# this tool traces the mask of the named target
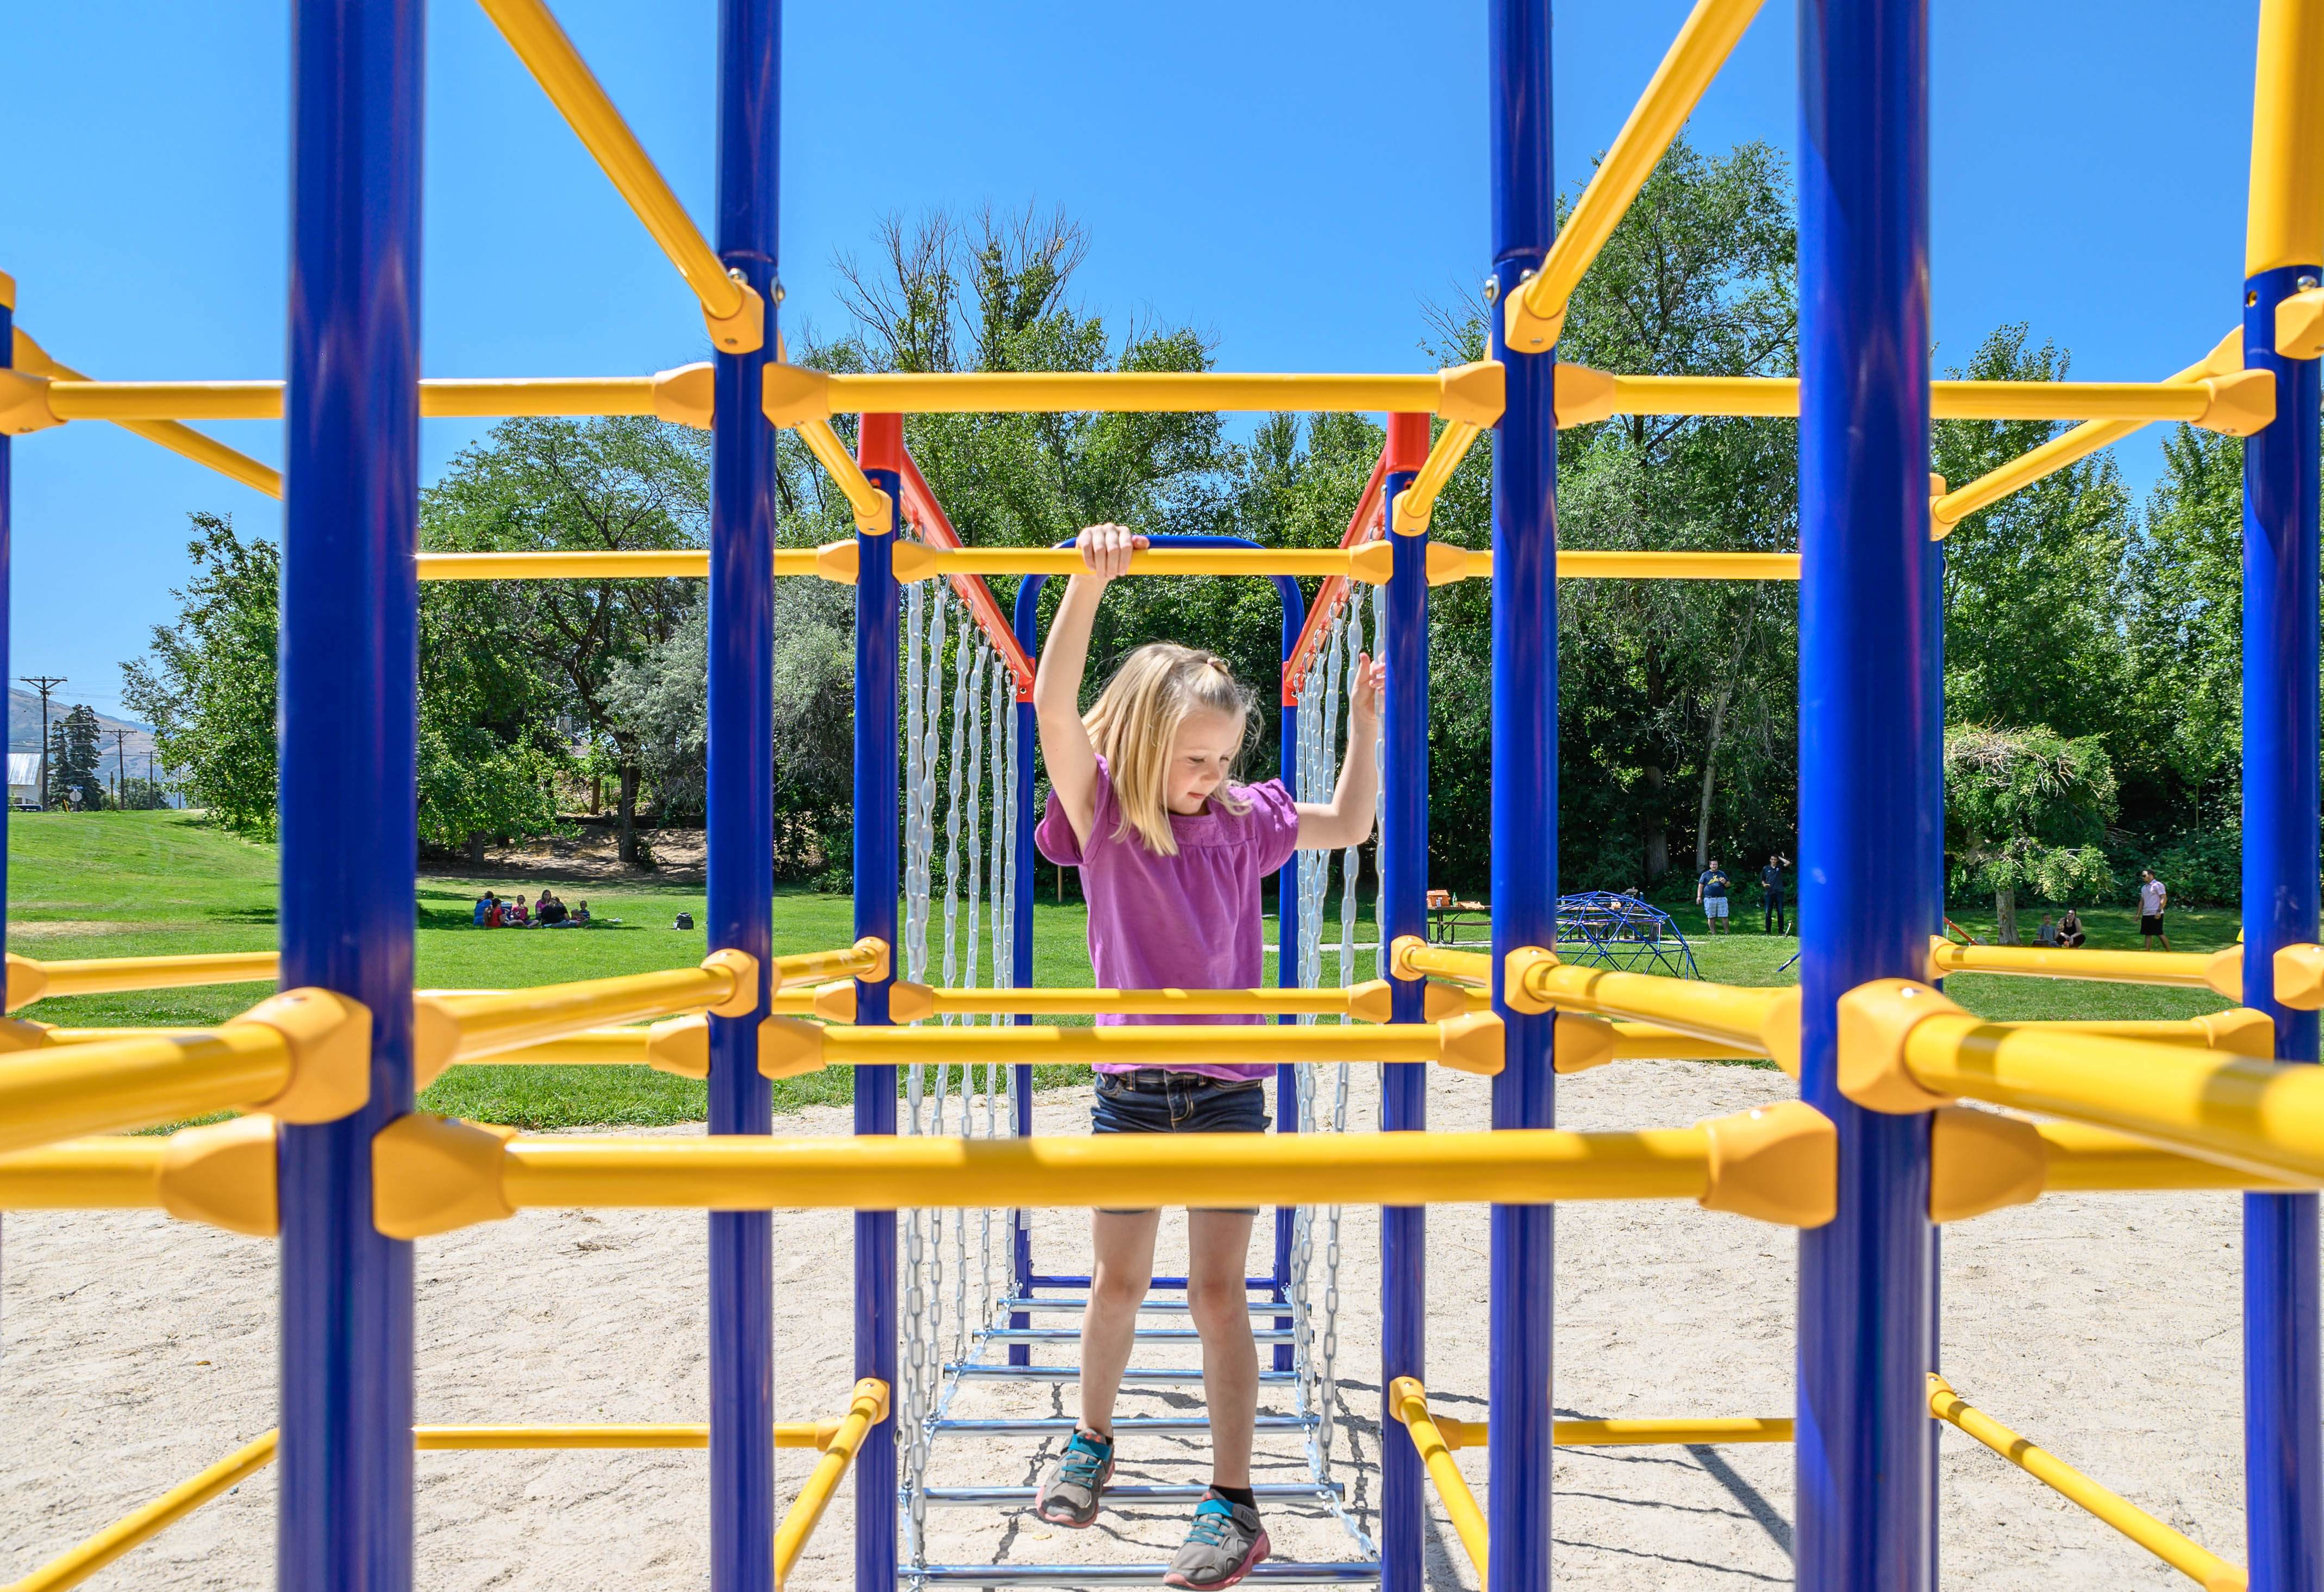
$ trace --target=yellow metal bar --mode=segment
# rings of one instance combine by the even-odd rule
[[[2209,1190],[2294,1192],[2319,1187],[2316,1181],[2265,1175],[2177,1154],[2138,1137],[2079,1123],[2056,1121],[2035,1124],[2044,1152],[2043,1192],[2176,1192]]]
[[[892,516],[887,494],[871,483],[853,456],[826,420],[811,419],[797,425],[796,432],[848,500],[859,528],[875,534],[884,534],[892,528]]]
[[[744,314],[758,297],[728,272],[545,5],[539,0],[479,0],[484,9],[698,299],[716,336],[723,326],[731,328],[734,342],[720,341],[726,352],[740,353],[758,348],[763,341],[763,306],[756,317]]]
[[[1128,573],[1134,575],[1242,575],[1348,576],[1351,572],[1349,549],[1334,548],[1273,548],[1152,549],[1131,553]],[[932,570],[938,575],[1069,575],[1087,568],[1082,555],[1074,548],[982,548],[934,551]]]
[[[276,1453],[277,1431],[272,1430],[181,1483],[0,1592],[59,1592],[78,1585],[211,1499],[218,1496],[271,1463]]]
[[[160,382],[102,382],[78,379],[52,381],[48,390],[50,410],[61,420],[96,419],[121,423],[180,420],[281,419],[284,384],[278,381]],[[420,382],[420,411],[424,418],[498,418],[514,416],[655,415],[656,377],[429,379]]]
[[[707,1448],[709,1431],[707,1423],[508,1426],[417,1426],[413,1430],[417,1450],[607,1449],[681,1449]],[[823,1449],[839,1432],[841,1422],[778,1423],[774,1430],[774,1447]]]
[[[1797,580],[1800,576],[1800,556],[1793,553],[1561,550],[1557,556],[1557,575],[1560,579],[1610,579]],[[1491,565],[1489,550],[1471,551],[1471,575],[1489,576]]]
[[[2285,266],[2324,264],[2324,8],[2311,0],[2262,0],[2255,90],[2246,244],[2246,276]]]
[[[279,471],[213,438],[172,420],[118,421],[123,428],[278,500],[283,492]],[[14,328],[12,339],[14,369],[58,381],[86,382],[91,378],[51,357],[21,328]]]
[[[1538,272],[1513,293],[1506,310],[1506,340],[1513,349],[1541,353],[1556,343],[1572,294],[1757,12],[1761,0],[1699,0],[1566,221]]]
[[[1486,1578],[1489,1545],[1487,1522],[1428,1409],[1425,1389],[1416,1378],[1400,1376],[1390,1384],[1390,1403],[1397,1417],[1406,1428],[1428,1476],[1481,1583]]]
[[[502,1193],[512,1208],[608,1206],[741,1210],[1086,1205],[1094,1186],[1130,1207],[1206,1203],[1546,1203],[1563,1200],[1701,1198],[1709,1188],[1709,1132],[1699,1127],[1596,1135],[1554,1130],[1323,1136],[1179,1135],[975,1140],[946,1136],[780,1139],[742,1135],[689,1139],[516,1137],[503,1150]]]
[[[1422,1023],[1331,1026],[1152,1025],[1071,1028],[1037,1026],[919,1028],[835,1026],[822,1030],[821,1053],[824,1065],[902,1064],[936,1058],[956,1063],[1168,1066],[1196,1055],[1213,1064],[1271,1064],[1312,1060],[1428,1064],[1443,1058],[1445,1039],[1440,1024]]]
[[[1480,987],[1489,987],[1491,981],[1491,956],[1429,944],[1414,936],[1403,936],[1391,943],[1391,959],[1395,976],[1406,979],[1430,977],[1445,979]]]
[[[1553,1422],[1553,1442],[1558,1446],[1659,1446],[1707,1444],[1780,1443],[1794,1441],[1794,1422],[1790,1418],[1647,1418],[1605,1420],[1559,1420]],[[1440,1415],[1434,1418],[1448,1446],[1456,1449],[1489,1446],[1488,1422],[1455,1421]]]
[[[427,1004],[457,1026],[456,1059],[470,1061],[601,1025],[696,1012],[724,1003],[736,995],[736,974],[732,969],[707,965],[480,995],[436,998]]]
[[[274,982],[279,975],[279,956],[274,951],[53,961],[41,961],[13,955],[7,959],[7,1008],[10,1012],[45,998],[259,981]]]
[[[867,1377],[857,1382],[850,1407],[799,1495],[779,1525],[774,1541],[775,1586],[784,1587],[870,1429],[888,1417],[890,1392],[885,1381]]]
[[[768,964],[771,987],[779,989],[847,978],[883,979],[886,975],[890,948],[875,937],[864,937],[850,946],[829,950],[786,954],[770,958]]]
[[[263,1024],[237,1024],[205,1035],[144,1038],[39,1049],[0,1055],[0,1152],[27,1148],[89,1134],[139,1127],[270,1100],[281,1093],[293,1076],[293,1057],[284,1035]]]
[[[1928,1375],[1929,1405],[1932,1414],[1959,1429],[2206,1588],[2206,1592],[2244,1592],[2248,1581],[2245,1569],[2227,1562],[1960,1398],[1942,1376]]]
[[[2159,952],[2019,946],[1963,946],[1947,941],[1932,943],[1931,966],[1941,975],[1970,972],[2192,988],[2211,988],[2215,952]]]
[[[1718,1042],[1651,1023],[1616,1020],[1615,1059],[1711,1060],[1762,1059],[1766,1054],[1763,1046]]]
[[[415,559],[420,581],[568,579],[705,578],[708,568],[708,553],[696,549],[633,551],[420,553]],[[777,575],[812,574],[813,552],[792,551],[793,568],[784,569],[784,554],[777,554]]]
[[[0,1155],[0,1210],[46,1210],[151,1209],[161,1206],[159,1179],[169,1141],[159,1136],[103,1136],[71,1140]]]
[[[2197,421],[2209,413],[2214,396],[2202,387],[2179,382],[1931,382],[1931,411],[1933,419],[2099,419]],[[1612,375],[1611,413],[1669,416],[1735,416],[1794,417],[1798,413],[1798,383],[1795,378],[1663,376]]]
[[[1968,1098],[2133,1134],[2197,1157],[2259,1172],[2324,1179],[2324,1068],[2188,1051],[2184,1047],[1984,1023],[1964,1014],[1941,1010],[1911,1026],[1901,1045],[1904,1068],[1923,1089],[1940,1095]]]
[[[1445,390],[1441,373],[1361,374],[1039,372],[1034,373],[827,373],[828,413],[1302,411],[1306,412],[1437,412]]]
[[[1643,1020],[1719,1044],[1766,1054],[1765,1036],[1770,1018],[1797,996],[1792,988],[1744,987],[1594,968],[1543,963],[1527,968],[1521,987],[1526,996],[1559,1008]]]
[[[1393,529],[1399,534],[1425,534],[1429,527],[1434,503],[1482,431],[1480,426],[1452,420],[1440,433],[1411,485],[1396,498],[1393,515]],[[1704,0],[1704,4],[1717,4],[1720,0]],[[1755,7],[1759,0],[1748,0]]]

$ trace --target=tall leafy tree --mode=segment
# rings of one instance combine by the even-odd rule
[[[2118,793],[2112,764],[2098,737],[2068,738],[2039,724],[2023,729],[1958,727],[1947,732],[1944,750],[1947,804],[1947,847],[1955,888],[1988,889],[1994,897],[1998,943],[2017,944],[2016,904],[2021,889],[2048,901],[2070,903],[2110,887],[2113,874],[2102,844]]]

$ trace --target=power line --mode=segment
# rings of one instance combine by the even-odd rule
[[[40,692],[42,706],[42,725],[37,802],[41,810],[46,811],[49,793],[50,698],[53,690],[68,681],[66,676],[21,676],[22,682],[34,686]]]

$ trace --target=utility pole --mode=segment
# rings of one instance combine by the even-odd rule
[[[49,704],[51,693],[68,680],[60,676],[22,676],[23,682],[33,686],[40,692],[42,704],[42,723],[37,803],[40,809],[46,812],[49,794]]]
[[[125,768],[125,739],[130,731],[115,729],[105,732],[113,734],[116,741],[116,767],[115,778],[115,809],[124,809],[127,778]]]

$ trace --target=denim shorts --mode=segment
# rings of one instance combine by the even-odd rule
[[[1196,1073],[1141,1068],[1131,1073],[1097,1073],[1093,1114],[1093,1133],[1265,1133],[1269,1127],[1263,1080],[1224,1080]],[[1198,1208],[1227,1210],[1229,1213],[1256,1215],[1256,1208]],[[1102,1208],[1110,1214],[1139,1214],[1144,1211]]]

